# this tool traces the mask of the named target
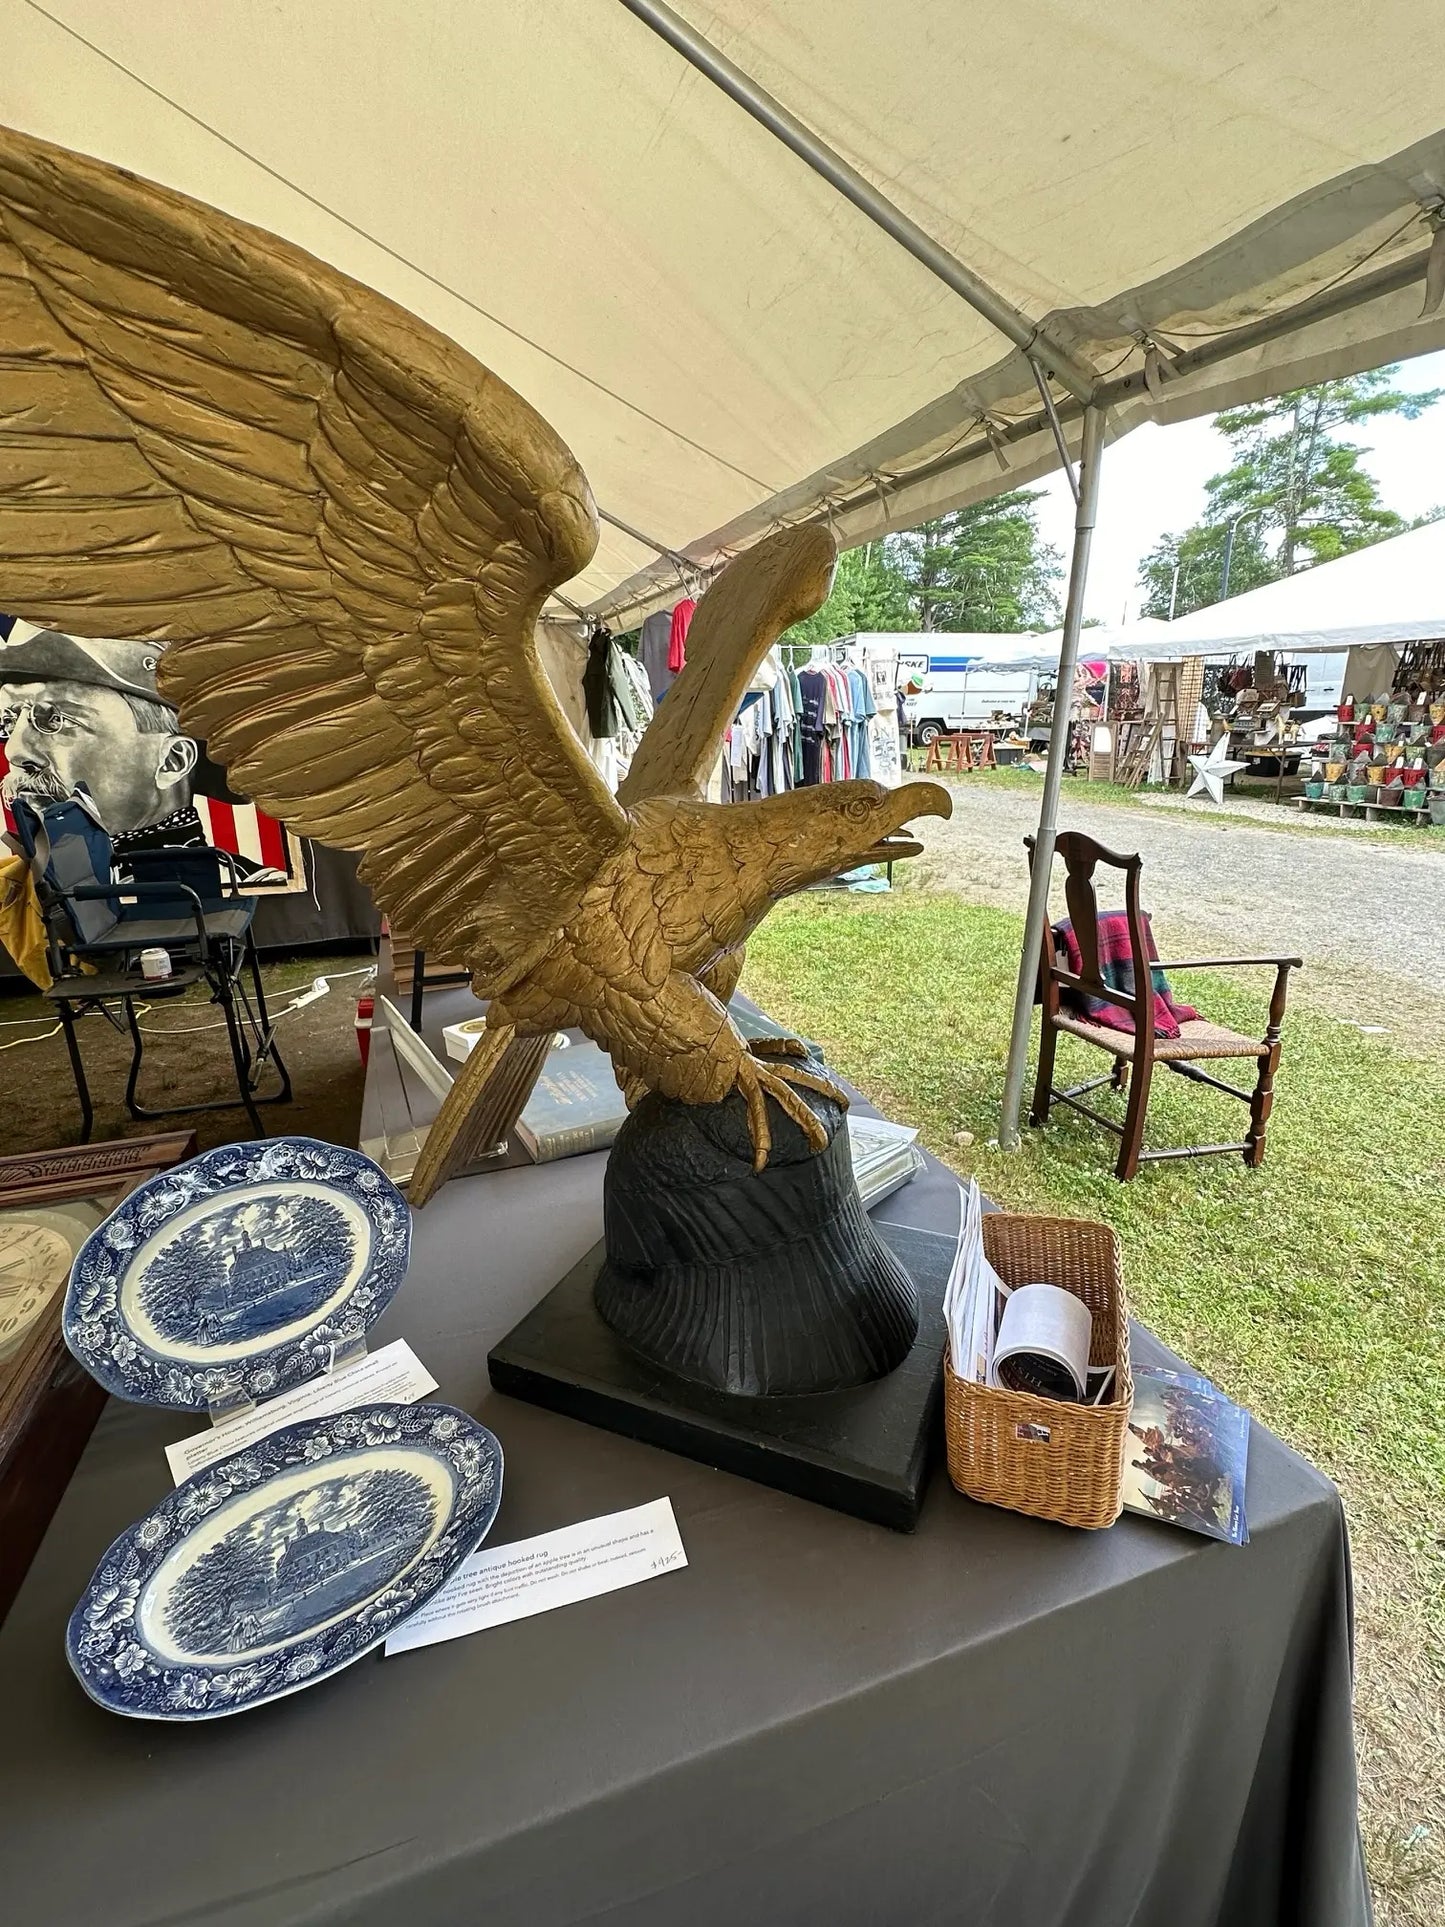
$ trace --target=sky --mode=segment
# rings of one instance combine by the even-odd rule
[[[1228,445],[1208,418],[1164,427],[1144,425],[1105,450],[1101,471],[1099,517],[1092,548],[1085,614],[1110,624],[1136,619],[1142,597],[1137,580],[1139,561],[1165,534],[1182,530],[1202,515],[1207,479],[1229,466]],[[1363,462],[1378,482],[1385,505],[1410,518],[1445,503],[1445,404],[1443,400],[1412,423],[1395,417],[1361,425],[1351,438],[1367,451]],[[1061,473],[1040,484],[1045,496],[1037,505],[1040,530],[1067,560],[1072,545],[1073,501]],[[1416,391],[1445,385],[1445,351],[1401,363],[1395,386]]]

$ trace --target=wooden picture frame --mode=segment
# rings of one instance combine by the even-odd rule
[[[85,1238],[136,1185],[196,1153],[194,1132],[177,1131],[0,1158],[0,1621],[8,1611],[97,1420],[107,1393],[67,1351],[61,1329],[61,1311],[72,1262]]]

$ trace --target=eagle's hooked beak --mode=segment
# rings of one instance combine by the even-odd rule
[[[894,790],[887,800],[887,812],[894,824],[859,860],[860,865],[885,863],[922,854],[922,844],[902,832],[903,826],[922,816],[934,816],[947,820],[952,814],[952,794],[944,786],[929,782],[909,782]]]

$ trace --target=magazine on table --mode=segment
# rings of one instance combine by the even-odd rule
[[[1236,1545],[1248,1542],[1245,1493],[1250,1420],[1248,1412],[1225,1397],[1208,1379],[1196,1374],[1157,1368],[1135,1373],[1133,1405],[1125,1443],[1123,1498],[1126,1510]]]

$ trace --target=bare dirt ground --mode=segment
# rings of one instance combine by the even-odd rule
[[[356,997],[370,957],[359,949],[354,955],[321,954],[270,963],[263,970],[272,1015],[320,974],[333,983],[330,994],[277,1020],[280,1045],[293,1079],[294,1102],[262,1111],[268,1132],[303,1134],[350,1145],[356,1143],[364,1079],[355,1034]],[[53,1011],[38,995],[0,995],[0,1154],[17,1154],[78,1141],[81,1118],[62,1036],[56,1033]],[[217,1010],[193,992],[149,1007],[143,1018],[147,1042],[140,1092],[141,1103],[157,1107],[235,1095],[229,1052]],[[97,1016],[79,1024],[81,1048],[95,1105],[95,1141],[156,1131],[195,1128],[201,1148],[247,1138],[253,1134],[245,1110],[189,1111],[153,1124],[130,1119],[122,1102],[129,1051],[128,1041]]]
[[[1065,797],[1059,826],[1083,831],[1118,852],[1144,854],[1144,896],[1162,956],[1277,954],[1304,958],[1309,1001],[1343,1019],[1386,1028],[1399,1048],[1445,1046],[1445,850],[1395,850],[1335,836],[1308,836],[1233,823],[1226,814],[1193,814],[1084,803]],[[1023,840],[1036,827],[1040,790],[1019,793],[969,784],[966,778],[953,784],[956,811],[949,822],[927,819],[921,831],[926,853],[912,874],[924,886],[957,890],[970,900],[1022,911],[1029,887]]]

